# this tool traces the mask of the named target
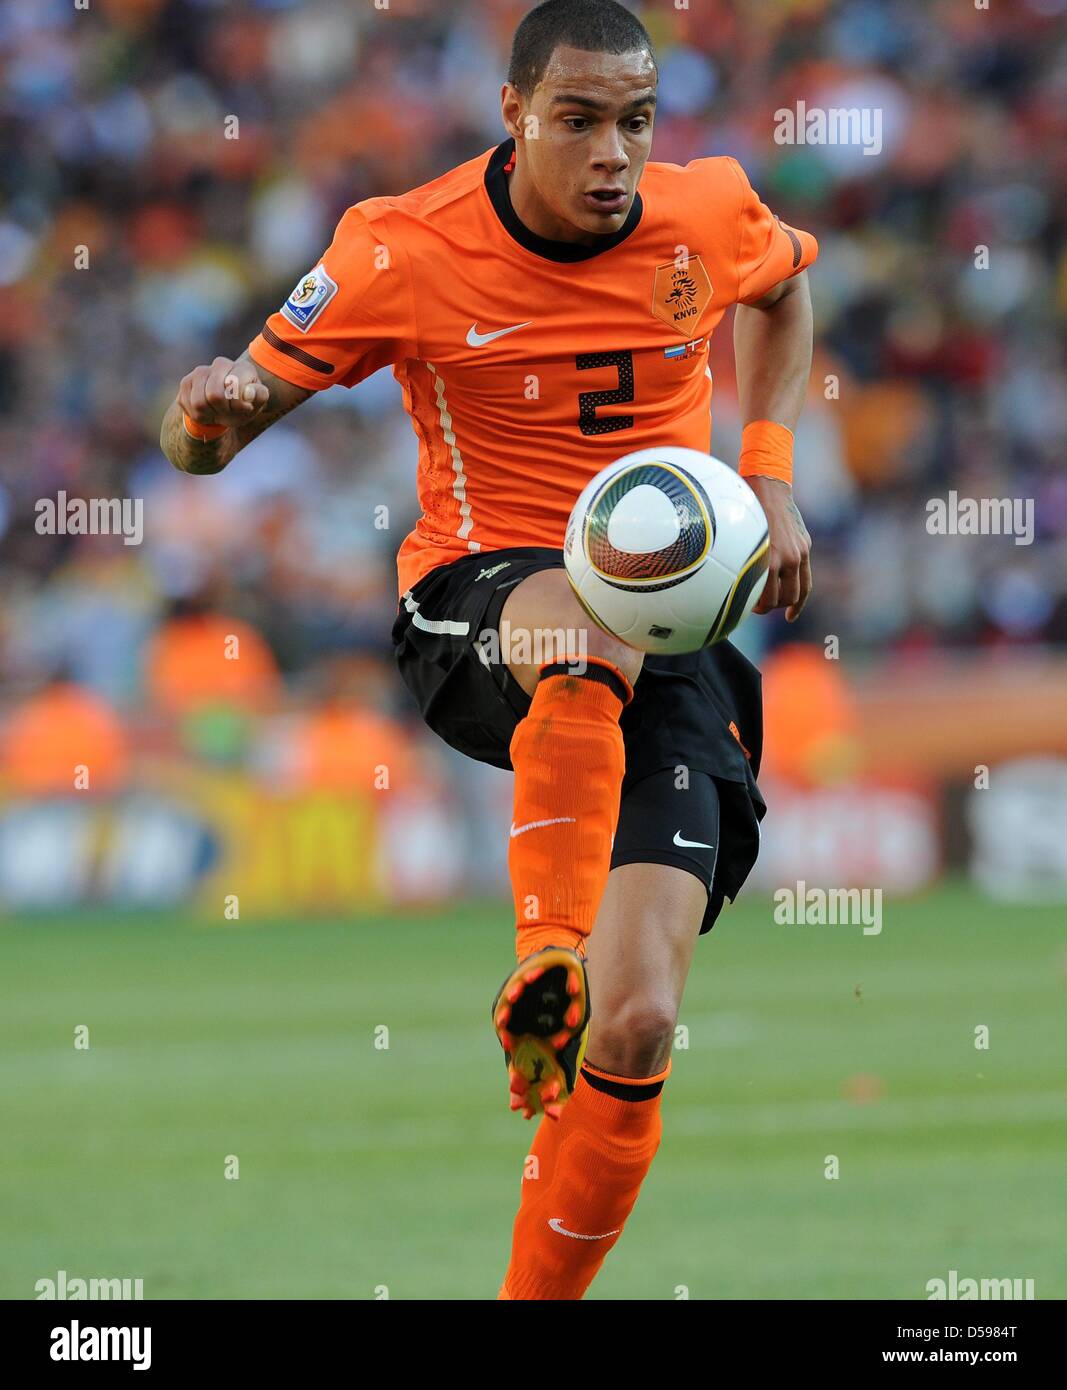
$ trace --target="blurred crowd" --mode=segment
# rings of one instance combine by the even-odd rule
[[[505,0],[152,0],[41,0],[0,8],[0,307],[0,661],[7,710],[70,682],[122,714],[185,708],[196,701],[197,642],[244,633],[249,689],[203,687],[204,698],[333,709],[356,702],[385,719],[406,708],[389,667],[397,547],[413,520],[416,443],[390,373],[315,397],[210,481],[180,477],[158,451],[159,422],[184,373],[219,354],[236,357],[327,244],[342,210],[362,198],[414,187],[501,140],[498,98],[512,32],[527,5]],[[692,0],[634,5],[656,42],[661,74],[653,158],[677,162],[730,152],[774,211],[817,234],[822,252],[812,275],[818,339],[809,402],[797,437],[797,497],[814,537],[816,596],[796,630],[776,618],[748,623],[744,641],[758,648],[835,633],[847,656],[1067,642],[1067,236],[1067,0],[1021,0],[984,10],[956,0]],[[930,536],[926,504],[953,491],[961,497],[1034,499],[1034,544],[1006,537]],[[37,502],[58,496],[143,498],[144,540],[40,533]],[[776,143],[776,110],[809,107],[879,109],[883,148]],[[735,462],[740,428],[728,321],[713,342],[715,453]]]

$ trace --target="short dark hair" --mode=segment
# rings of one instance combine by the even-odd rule
[[[647,49],[655,61],[651,40],[645,28],[635,15],[616,0],[546,0],[522,19],[514,35],[507,79],[523,96],[530,96],[543,77],[550,58],[557,46],[564,45],[591,52],[625,53]]]

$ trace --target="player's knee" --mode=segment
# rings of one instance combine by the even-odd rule
[[[677,1011],[672,1001],[654,998],[631,1000],[617,1008],[602,1009],[596,1002],[594,993],[594,1011],[588,1052],[589,1062],[603,1069],[627,1076],[653,1075],[665,1067],[672,1048]]]
[[[636,650],[590,622],[584,633],[584,652],[579,654],[609,662],[622,673],[632,687],[641,671],[644,654]]]
[[[501,638],[507,633],[508,653],[505,658],[512,674],[527,693],[532,695],[538,679],[539,666],[547,662],[580,660],[592,656],[617,668],[632,688],[640,672],[644,654],[596,625],[580,605],[562,568],[536,572],[515,586],[504,605],[501,617]]]

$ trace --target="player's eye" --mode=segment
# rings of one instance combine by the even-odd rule
[[[628,117],[624,124],[627,130],[633,133],[638,133],[646,128],[650,124],[648,116]],[[564,122],[574,131],[583,131],[589,128],[592,123],[589,118],[581,116],[563,117]]]

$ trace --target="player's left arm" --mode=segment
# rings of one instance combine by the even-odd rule
[[[794,431],[803,406],[812,360],[813,318],[807,271],[803,270],[776,285],[761,298],[737,305],[734,326],[735,359],[743,424],[759,421],[772,421]],[[759,498],[768,520],[770,545],[766,586],[754,612],[765,613],[784,606],[788,622],[797,620],[812,590],[811,539],[793,496],[791,483],[770,476],[747,476],[747,480]]]

